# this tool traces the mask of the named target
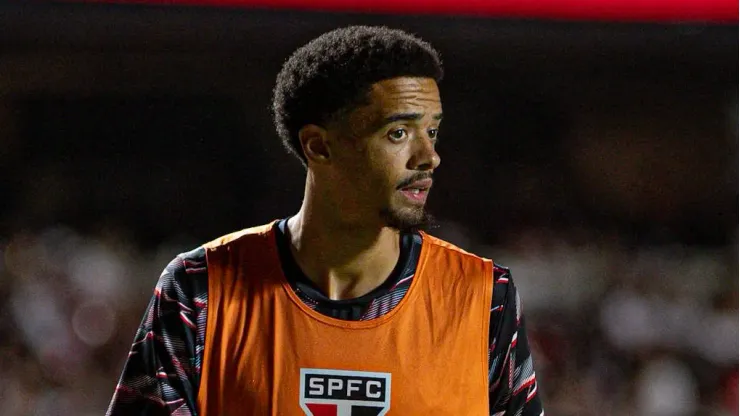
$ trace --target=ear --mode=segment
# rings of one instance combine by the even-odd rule
[[[328,163],[331,157],[330,147],[328,143],[328,131],[323,127],[313,124],[309,124],[302,127],[298,132],[298,136],[303,152],[306,157],[307,161],[317,164],[324,164]]]

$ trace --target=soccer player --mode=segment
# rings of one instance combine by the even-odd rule
[[[176,257],[163,271],[137,335],[108,411],[108,415],[352,415],[543,415],[519,299],[508,270],[421,231],[428,218],[424,208],[440,158],[435,148],[443,115],[438,85],[443,73],[439,55],[429,44],[405,32],[381,27],[353,26],[326,33],[297,50],[284,65],[277,79],[273,100],[274,120],[283,144],[300,159],[307,171],[303,204],[294,216],[230,234]]]

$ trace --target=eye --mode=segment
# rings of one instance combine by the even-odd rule
[[[430,139],[435,140],[437,139],[439,130],[437,128],[433,128],[428,130],[428,134],[430,138]]]
[[[388,137],[392,140],[390,141],[399,142],[403,140],[407,137],[407,133],[405,129],[403,128],[397,128],[392,130],[388,133]]]

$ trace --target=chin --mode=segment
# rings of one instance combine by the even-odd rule
[[[413,232],[427,229],[433,224],[434,220],[432,216],[423,208],[418,208],[414,209],[387,209],[381,210],[381,217],[387,226],[391,228],[396,229],[402,232]]]

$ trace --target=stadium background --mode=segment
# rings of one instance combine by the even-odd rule
[[[271,87],[281,64],[292,50],[324,31],[347,24],[384,24],[416,32],[442,52],[447,74],[441,88],[446,115],[439,148],[443,161],[429,206],[440,222],[436,234],[509,267],[523,296],[543,399],[549,415],[737,415],[738,327],[738,30],[736,17],[704,21],[690,16],[661,16],[672,21],[612,16],[601,20],[596,10],[588,20],[532,14],[537,19],[406,13],[393,15],[179,6],[26,3],[0,3],[0,376],[0,415],[99,415],[107,406],[137,325],[161,269],[177,253],[222,234],[292,214],[301,201],[303,170],[279,145],[269,115]]]

